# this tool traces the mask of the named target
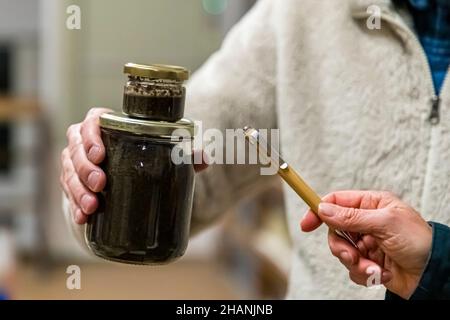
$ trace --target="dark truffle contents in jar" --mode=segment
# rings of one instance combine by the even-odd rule
[[[123,112],[131,117],[142,118],[155,121],[165,121],[174,122],[179,120],[184,116],[185,93],[185,88],[173,81],[155,80],[138,77],[129,77],[131,79],[125,89],[123,101]]]
[[[192,164],[174,164],[171,160],[171,154],[174,144],[166,140],[149,139],[145,136],[135,135],[102,128],[102,137],[106,150],[106,157],[101,167],[107,175],[107,184],[103,192],[99,194],[100,204],[98,211],[89,218],[86,235],[90,247],[96,255],[114,261],[138,264],[156,264],[167,263],[183,255],[188,242],[194,180],[194,172]]]

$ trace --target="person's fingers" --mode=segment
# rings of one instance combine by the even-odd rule
[[[385,206],[391,202],[397,197],[391,193],[386,191],[358,190],[345,190],[331,193],[325,196],[322,200],[323,202],[332,203],[340,206],[347,207],[357,208],[362,209],[379,209]]]
[[[82,130],[86,136],[89,137],[89,130],[86,130],[85,122],[82,124],[71,125],[67,131],[68,147],[70,154],[71,160],[75,166],[75,170],[85,185],[94,192],[98,192],[102,190],[106,182],[106,177],[101,169],[93,164],[87,157],[83,141]],[[85,121],[89,121],[98,114],[104,113],[107,109],[92,109],[88,114]],[[98,138],[101,142],[100,132]],[[103,149],[103,144],[101,141],[102,147]]]
[[[309,210],[303,218],[300,223],[301,230],[304,232],[310,232],[318,228],[322,223],[322,222],[317,215],[312,212],[312,210]]]
[[[62,172],[63,170],[62,184],[64,187],[65,192],[71,202],[75,203],[78,207],[82,209],[83,213],[90,214],[94,212],[98,206],[98,202],[96,196],[91,192],[83,185],[75,171],[72,161],[68,155],[67,149],[64,149],[62,157]]]
[[[379,210],[371,210],[343,207],[329,203],[321,203],[319,206],[319,216],[321,220],[332,228],[346,231],[362,233],[378,233],[383,230],[388,221],[386,212],[383,209]]]
[[[375,238],[371,235],[368,234],[364,235],[360,238],[360,239],[364,244],[368,251],[369,250],[374,250],[378,248],[379,247],[377,242]]]
[[[70,152],[67,147],[62,151],[61,158],[61,173],[60,182],[64,192],[68,199],[70,200],[74,199],[71,191],[68,185],[68,181],[71,176],[75,174],[75,172],[70,156]]]
[[[66,178],[66,183],[68,187],[69,193],[78,206],[82,209],[83,213],[88,214],[92,214],[96,209],[98,205],[97,199],[95,195],[86,188],[80,180],[77,174],[74,172]]]
[[[345,267],[350,270],[353,266],[359,262],[360,254],[357,249],[346,240],[337,235],[334,231],[330,229],[328,233],[328,242],[330,250],[333,255],[338,258]]]
[[[339,191],[328,194],[324,198],[323,196],[322,202],[330,203],[345,207],[359,208],[363,198],[366,196],[369,191],[349,190],[344,191]]]
[[[82,225],[86,223],[88,219],[88,216],[84,214],[80,208],[77,208],[75,211],[75,213],[73,215],[75,223]]]
[[[197,173],[202,171],[208,168],[209,165],[208,164],[207,154],[202,150],[193,150],[193,157],[194,169]]]
[[[87,222],[88,217],[87,214],[93,213],[96,209],[98,205],[98,201],[95,195],[87,189],[83,183],[80,180],[75,169],[72,159],[72,150],[75,157],[75,151],[82,147],[81,124],[70,125],[67,131],[68,147],[63,150],[61,157],[62,165],[61,184],[65,193],[69,200],[70,205],[69,209],[75,222],[79,224],[83,224]],[[76,153],[75,160],[84,154],[82,153]],[[78,163],[83,164],[83,162],[76,162]]]
[[[369,256],[368,255],[369,250],[368,249],[366,246],[366,244],[361,240],[363,239],[359,239],[356,243],[357,246],[361,255],[365,257]]]
[[[76,203],[82,210],[84,214],[90,214],[94,213],[98,206],[98,202],[96,196],[87,189],[81,182],[76,174],[72,174],[69,178],[67,182],[68,187],[70,190],[73,198]]]
[[[91,191],[96,192],[100,192],[104,187],[106,183],[106,176],[102,170],[91,162],[87,158],[83,145],[79,144],[71,149],[71,159],[77,175],[84,185],[88,187]]]
[[[378,249],[368,251],[368,258],[376,263],[382,267],[384,267],[385,255],[385,253],[380,249],[382,248],[376,248]]]
[[[392,279],[392,275],[389,271],[385,270],[378,265],[374,262],[361,256],[358,263],[353,265],[349,270],[349,275],[352,281],[356,283],[367,287],[384,284],[388,282]]]
[[[319,227],[322,223],[322,221],[317,214],[316,215],[312,210],[308,210],[308,211],[302,219],[300,223],[301,230],[305,232],[309,232],[313,231]],[[333,203],[336,201],[335,196],[336,198],[335,193],[331,193],[322,198],[322,202]]]
[[[368,258],[376,263],[384,268],[385,254],[383,251],[379,246],[376,241],[376,240],[373,236],[369,235],[363,235],[357,243],[357,245],[359,249],[363,256]]]
[[[349,271],[349,275],[352,281],[360,285],[369,286],[383,284],[389,282],[392,278],[391,273],[383,269],[375,262],[362,256],[359,251],[350,244],[344,239],[338,236],[334,231],[330,230],[328,236],[329,246],[331,251]]]
[[[67,148],[69,149],[76,145],[81,144],[82,142],[80,131],[81,124],[79,123],[69,126],[66,132],[66,136],[67,138],[68,144]]]
[[[99,118],[102,114],[113,111],[105,108],[92,108],[88,113],[85,119],[82,123],[80,129],[80,133],[82,138],[82,142],[88,159],[94,164],[98,164],[102,162],[105,156],[105,150],[103,142],[101,138],[101,132],[99,122]]]
[[[76,203],[72,196],[70,196],[72,195],[68,196],[69,202],[69,210],[74,222],[81,225],[87,222],[87,217],[82,211]]]
[[[70,199],[69,202],[69,209],[74,221],[78,220],[76,218],[79,213],[79,210],[81,213],[81,210],[75,202]]]

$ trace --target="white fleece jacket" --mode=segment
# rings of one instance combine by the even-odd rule
[[[435,92],[426,58],[412,30],[408,13],[395,7],[390,0],[261,0],[231,31],[223,45],[193,77],[188,86],[187,117],[202,120],[205,128],[238,128],[248,124],[261,128],[279,128],[281,132],[281,148],[285,159],[301,172],[305,179],[322,195],[341,189],[372,189],[393,191],[428,219],[450,224],[450,82],[446,79],[441,92],[440,123],[432,125],[428,120]],[[370,290],[350,283],[346,269],[329,253],[325,226],[310,234],[301,233],[298,223],[307,208],[294,192],[286,187],[285,192],[288,219],[295,249],[288,298],[303,299],[354,299],[383,298],[384,290]],[[192,225],[195,230],[207,226],[249,190],[273,178],[259,175],[259,170],[243,166],[215,165],[197,177]],[[381,29],[369,30],[366,23],[368,17],[367,8],[375,4],[382,10]]]

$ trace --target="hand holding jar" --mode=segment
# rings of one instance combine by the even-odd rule
[[[62,166],[61,183],[70,203],[70,208],[75,221],[79,224],[89,223],[86,230],[86,239],[91,250],[97,255],[110,260],[129,263],[148,264],[168,262],[182,255],[186,247],[188,238],[194,179],[194,171],[203,170],[207,165],[173,164],[170,156],[178,138],[192,139],[192,134],[188,137],[172,136],[175,129],[182,129],[193,134],[193,126],[191,121],[183,119],[185,89],[182,84],[187,77],[187,70],[177,67],[156,65],[147,66],[127,64],[124,71],[129,74],[129,81],[125,87],[124,104],[124,115],[112,113],[110,109],[91,109],[83,122],[70,126],[67,132],[68,145],[62,153]]]

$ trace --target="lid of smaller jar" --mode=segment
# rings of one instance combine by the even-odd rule
[[[152,121],[141,119],[131,118],[123,114],[115,113],[106,113],[100,116],[100,127],[137,134],[148,135],[158,137],[171,137],[190,138],[194,136],[194,131],[195,127],[193,122],[188,119],[182,119],[176,122]]]
[[[127,63],[124,67],[124,73],[134,76],[144,77],[148,78],[159,79],[163,79],[183,81],[189,79],[189,71],[183,67],[170,65],[158,64],[145,65],[132,63]]]

